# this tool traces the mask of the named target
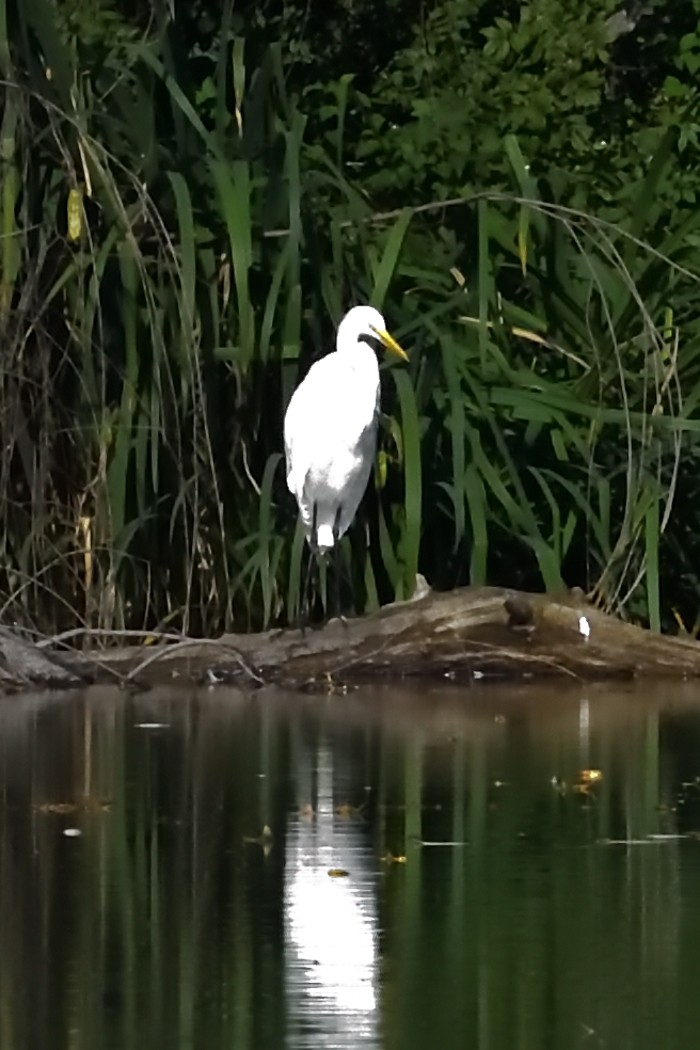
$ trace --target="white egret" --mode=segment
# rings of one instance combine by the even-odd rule
[[[374,346],[382,345],[404,360],[408,360],[406,353],[387,331],[383,316],[371,306],[356,306],[345,315],[337,329],[336,350],[315,363],[292,396],[285,415],[284,426],[287,485],[296,498],[307,541],[313,552],[323,554],[335,546],[351,524],[365,490],[375,456],[380,392],[379,369]]]

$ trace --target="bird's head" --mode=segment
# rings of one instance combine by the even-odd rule
[[[338,351],[353,350],[359,342],[364,342],[374,347],[378,344],[394,353],[404,361],[408,361],[408,356],[404,350],[388,332],[382,314],[374,308],[369,306],[355,306],[343,318],[338,328],[336,345]]]

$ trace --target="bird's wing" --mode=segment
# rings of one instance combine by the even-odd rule
[[[293,408],[295,394],[293,394],[286,411],[284,419],[284,436],[286,475],[289,490],[294,493],[295,489],[293,483],[293,445],[294,429],[290,422],[293,418],[294,412]]]
[[[333,377],[333,369],[328,367],[332,358],[326,357],[315,363],[292,395],[284,418],[284,431],[287,483],[290,490],[298,499],[302,498],[304,483],[314,454],[323,438],[335,398],[330,387]]]
[[[367,385],[364,377],[359,377],[334,353],[315,363],[293,395],[286,412],[284,430],[288,486],[301,502],[308,473],[311,468],[325,472],[347,452],[353,453],[363,439],[366,431],[373,431],[376,413],[377,391]]]

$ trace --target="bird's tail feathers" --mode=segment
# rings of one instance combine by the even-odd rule
[[[335,543],[332,526],[326,523],[318,524],[317,533],[317,545],[320,551],[329,549],[333,547]]]

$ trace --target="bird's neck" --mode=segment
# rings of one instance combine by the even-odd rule
[[[375,350],[368,344],[359,339],[356,344],[350,347],[338,348],[337,353],[352,367],[354,371],[370,373],[373,374],[378,373],[378,365]]]

